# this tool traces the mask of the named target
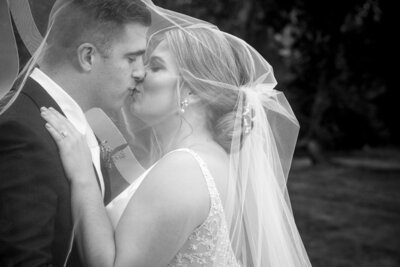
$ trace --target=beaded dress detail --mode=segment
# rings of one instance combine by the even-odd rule
[[[195,267],[199,266],[228,267],[240,267],[237,261],[231,246],[228,229],[222,204],[219,193],[216,187],[215,182],[205,162],[201,159],[199,155],[193,151],[185,148],[173,151],[185,151],[191,154],[197,161],[202,171],[206,182],[210,197],[210,210],[206,219],[201,225],[196,228],[179,251],[168,265],[170,267]],[[110,203],[107,207],[108,212],[112,222],[115,227],[124,209],[138,187],[150,170],[149,169]]]

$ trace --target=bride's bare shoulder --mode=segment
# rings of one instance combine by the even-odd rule
[[[157,206],[171,212],[190,213],[200,221],[204,220],[208,215],[210,199],[208,189],[204,179],[202,171],[196,159],[189,153],[185,151],[176,151],[162,158],[149,172],[136,193],[136,198],[140,198],[148,204],[152,203]]]

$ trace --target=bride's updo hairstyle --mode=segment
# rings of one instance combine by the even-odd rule
[[[205,27],[195,27],[197,28],[174,29],[166,32],[164,38],[179,68],[181,79],[179,88],[185,87],[199,97],[206,113],[208,126],[217,142],[230,154],[232,139],[239,136],[242,140],[246,135],[244,127],[236,127],[236,132],[234,129],[238,108],[243,108],[238,106],[239,94],[243,94],[244,86],[248,83],[252,73],[252,69],[251,61],[246,56],[245,52],[236,49],[232,40],[229,40],[217,30]],[[178,98],[179,103],[183,100]]]

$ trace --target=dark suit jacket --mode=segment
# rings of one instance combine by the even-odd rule
[[[42,87],[29,77],[18,98],[6,112],[0,116],[0,266],[27,266],[31,267],[40,266],[62,266],[68,253],[72,232],[71,204],[69,184],[64,172],[56,144],[45,128],[45,122],[40,115],[40,106],[53,107],[61,112],[60,108]],[[81,266],[75,245],[74,245],[68,261],[68,266]]]

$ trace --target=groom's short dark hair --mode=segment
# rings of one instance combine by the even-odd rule
[[[94,44],[101,53],[106,56],[113,39],[122,31],[124,25],[130,23],[137,23],[148,27],[151,23],[151,16],[150,12],[140,0],[69,0],[66,5],[61,7],[57,13],[53,13],[55,18],[53,21],[50,21],[51,29],[47,41],[48,47],[44,60],[52,62],[65,58],[70,58],[80,44],[87,42]]]

